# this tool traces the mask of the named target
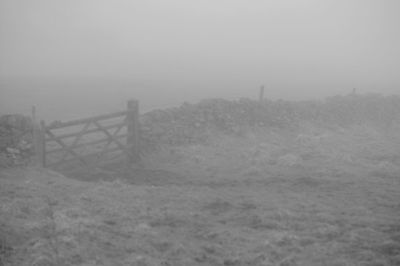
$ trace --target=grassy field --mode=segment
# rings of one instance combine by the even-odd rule
[[[145,157],[141,166],[126,170],[117,163],[90,173],[76,172],[63,175],[54,171],[29,168],[3,169],[0,173],[0,194],[1,198],[0,221],[0,265],[165,265],[221,265],[228,266],[251,265],[307,266],[400,265],[400,136],[397,129],[384,131],[364,126],[330,129],[308,126],[299,131],[261,129],[246,132],[239,137],[216,135],[203,144],[176,146],[164,146]]]

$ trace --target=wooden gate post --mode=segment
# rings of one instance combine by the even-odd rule
[[[127,121],[126,119],[127,127],[127,166],[130,167],[134,164],[138,163],[140,160],[140,154],[139,147],[140,149],[139,136],[140,132],[139,117],[139,102],[136,100],[129,100],[127,104]]]
[[[264,97],[264,86],[263,84],[260,88],[259,93],[259,102],[262,102]]]
[[[35,161],[35,165],[38,167],[42,168],[46,166],[45,159],[46,154],[45,147],[45,125],[44,121],[41,121],[40,125],[36,120],[34,115],[33,117],[33,139],[34,143]],[[33,115],[34,113],[34,108],[33,110]]]

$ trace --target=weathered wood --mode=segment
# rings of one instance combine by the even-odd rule
[[[86,123],[84,127],[82,129],[77,135],[75,138],[75,139],[72,144],[69,145],[69,147],[71,150],[75,148],[77,144],[82,137],[84,135],[91,123],[92,122],[87,122],[89,123]],[[64,160],[68,154],[68,152],[65,152],[61,160]]]
[[[127,156],[126,161],[127,159],[127,165],[128,169],[132,164],[138,163],[140,159],[139,142],[139,102],[136,100],[130,100],[127,104],[127,117],[126,121],[127,125],[127,153],[126,151]]]
[[[107,151],[107,149],[112,142],[113,144],[113,142],[117,144],[118,148],[120,148],[118,144],[120,143],[117,139],[117,135],[122,128],[122,126],[121,126],[108,138],[108,142],[104,145],[103,149],[101,150],[99,155],[98,158],[97,162],[95,162],[95,165],[99,164],[98,163],[102,158]],[[122,151],[125,151],[125,147],[123,147]]]
[[[121,150],[124,151],[126,148],[123,144],[118,141],[118,139],[115,139],[108,131],[103,128],[103,126],[96,121],[92,122],[95,124],[97,128],[105,134],[111,141],[112,142],[116,143]]]
[[[80,147],[84,147],[93,146],[98,144],[107,143],[109,140],[108,136],[107,138],[104,138],[92,141],[84,142],[80,143]],[[62,148],[56,148],[58,149],[47,150],[46,153],[49,154],[60,152],[65,150]],[[113,137],[119,140],[125,139],[127,136],[127,134],[123,134]]]
[[[65,151],[69,153],[74,157],[75,157],[85,166],[87,165],[85,161],[82,159],[80,157],[77,153],[68,147],[63,141],[56,139],[54,134],[51,131],[51,130],[45,127],[44,126],[45,132],[48,135],[62,147]]]
[[[42,167],[39,157],[40,149],[40,127],[36,120],[36,107],[34,106],[32,106],[31,113],[32,122],[33,126],[33,137],[34,157],[34,164],[37,166]]]
[[[262,102],[264,98],[264,86],[263,84],[260,88],[259,95],[259,101]]]
[[[31,113],[32,122],[36,122],[36,106],[32,106]]]
[[[91,117],[64,122],[57,122],[53,123],[48,126],[47,125],[47,129],[58,129],[66,127],[74,126],[76,125],[83,124],[100,120],[104,120],[113,118],[125,115],[127,114],[127,111],[121,111],[113,113],[107,114]]]
[[[80,155],[74,151],[80,138],[88,132],[88,126],[92,123],[97,127],[95,132],[101,132],[106,135],[106,139],[103,139],[90,142],[93,143],[107,143],[100,152],[94,153],[99,155],[99,159],[106,153],[110,151],[106,148],[113,142],[118,146],[117,149],[118,150],[126,151],[124,145],[119,142],[120,136],[116,136],[125,125],[124,123],[118,123],[117,128],[113,134],[109,133],[105,126],[102,126],[99,122],[95,121],[89,121],[79,133],[75,133],[76,137],[72,144],[68,145],[64,143],[61,139],[56,137],[51,131],[50,129],[47,129],[48,137],[49,135],[48,141],[54,141],[58,143],[61,147],[61,149],[51,150],[54,151],[65,152],[62,158],[56,162],[60,164],[63,162],[67,162],[72,159],[66,160],[67,153],[73,156],[72,160],[79,160],[84,166],[89,167],[89,165],[84,158],[87,158],[87,154],[85,155]],[[112,128],[116,127],[115,125],[111,125],[113,126],[107,128]],[[87,146],[87,143],[83,143],[83,145]],[[54,166],[54,163],[50,164]]]
[[[80,134],[79,132],[72,132],[74,133],[61,134],[57,136],[56,135],[56,139],[61,140],[67,138],[69,138],[74,137]],[[121,126],[121,125],[123,126],[125,125],[125,121],[123,121],[121,122],[106,126],[103,126],[103,129],[109,130],[107,129],[117,128]],[[94,133],[99,132],[99,129],[97,128],[93,128],[95,129],[90,129],[85,131],[83,135],[86,135]],[[55,140],[52,138],[46,138],[46,141]]]
[[[45,134],[45,130],[46,126],[45,125],[45,121],[43,120],[41,120],[40,125],[40,138],[39,136],[40,144],[39,142],[40,147],[40,151],[39,156],[40,156],[39,161],[40,159],[40,164],[43,168],[46,167],[46,149]]]
[[[38,167],[45,167],[45,152],[46,154],[45,148],[44,133],[41,126],[36,120],[35,108],[33,106],[32,111],[33,131],[33,139],[34,151],[35,157],[34,155],[35,160],[34,164]]]
[[[139,143],[139,104],[137,100],[133,100],[128,102],[126,111],[118,112],[65,122],[56,122],[46,126],[43,121],[41,126],[42,134],[42,143],[52,143],[56,143],[61,147],[53,147],[53,149],[46,151],[44,146],[44,151],[43,155],[64,152],[59,156],[54,156],[56,161],[48,162],[48,166],[55,166],[63,164],[67,164],[74,161],[79,163],[88,168],[95,167],[106,154],[111,152],[122,151],[126,156],[129,165],[138,162],[140,158]],[[94,153],[87,153],[82,155],[77,151],[81,148],[86,148],[97,144],[105,144],[97,147],[101,150]],[[71,132],[57,135],[55,130],[82,125],[81,129],[77,129],[78,132]],[[121,122],[117,123],[111,121],[102,122],[105,120],[119,117],[126,116]],[[84,136],[92,133],[97,135],[94,141],[92,137],[91,141]],[[103,133],[106,138],[97,139],[98,134]],[[126,133],[120,134],[121,130],[126,126]],[[123,138],[126,138],[126,144],[124,143]],[[92,124],[96,128],[90,128]],[[45,156],[41,161],[45,161]],[[90,157],[90,161],[86,160]]]

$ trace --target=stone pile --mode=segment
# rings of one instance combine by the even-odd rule
[[[33,152],[32,138],[33,136],[33,124],[31,118],[18,114],[11,114],[7,115],[0,116],[0,167],[9,167],[23,164],[27,162],[31,156]]]

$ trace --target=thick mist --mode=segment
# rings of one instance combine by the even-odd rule
[[[50,0],[1,0],[0,8],[0,112],[29,112],[32,105],[36,105],[40,116],[46,119],[64,119],[125,108],[127,98],[136,98],[140,100],[143,111],[180,104],[184,101],[197,101],[203,98],[221,97],[231,99],[243,97],[256,98],[260,85],[265,85],[265,97],[273,99],[281,98],[290,100],[319,98],[334,94],[347,94],[355,87],[359,93],[372,92],[390,94],[399,92],[400,79],[398,75],[400,68],[400,20],[398,16],[399,2],[394,0],[374,1],[370,0],[326,1],[309,0],[295,1],[224,1],[193,1],[173,0],[169,1],[89,0],[58,1]]]

